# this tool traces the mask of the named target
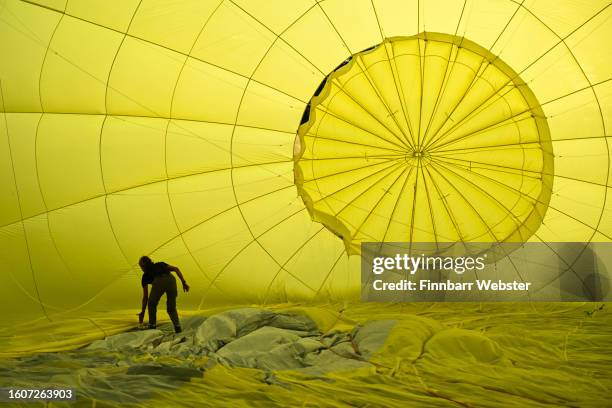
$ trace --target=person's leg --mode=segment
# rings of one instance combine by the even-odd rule
[[[156,316],[157,306],[160,299],[164,292],[163,285],[159,285],[158,278],[153,282],[151,291],[149,295],[148,302],[149,324],[149,328],[156,328]]]
[[[174,276],[170,275],[168,281],[166,289],[167,303],[167,312],[169,316],[172,321],[176,333],[180,333],[182,330],[176,306],[176,300],[178,293],[177,287],[176,280]]]

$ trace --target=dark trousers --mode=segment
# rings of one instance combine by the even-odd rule
[[[153,280],[151,292],[148,301],[149,325],[154,327],[156,323],[157,306],[162,295],[165,293],[167,298],[166,301],[167,312],[175,328],[181,328],[176,306],[177,290],[177,285],[175,277],[169,273],[165,273],[158,276]]]

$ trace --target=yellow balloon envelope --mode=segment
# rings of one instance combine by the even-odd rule
[[[529,1],[279,0],[107,1],[0,1],[0,267],[4,276],[0,291],[3,325],[29,319],[138,307],[140,271],[136,263],[141,254],[179,266],[193,288],[180,307],[196,309],[216,304],[355,299],[359,290],[359,252],[362,241],[441,242],[612,241],[612,184],[610,176],[612,112],[611,15],[610,1]]]

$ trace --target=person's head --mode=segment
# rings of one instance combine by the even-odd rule
[[[139,265],[143,271],[143,272],[147,270],[149,266],[153,264],[153,261],[147,256],[142,256],[139,261]]]

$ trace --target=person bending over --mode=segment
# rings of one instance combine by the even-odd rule
[[[181,281],[184,292],[188,292],[190,288],[179,269],[164,262],[158,262],[154,263],[148,256],[142,256],[139,261],[139,265],[143,272],[141,282],[143,290],[142,307],[139,317],[139,323],[142,324],[145,312],[148,304],[149,318],[149,323],[148,328],[152,329],[156,328],[156,315],[158,302],[163,294],[166,293],[166,300],[167,312],[174,326],[175,333],[179,333],[182,331],[176,307],[176,298],[178,294],[176,280],[171,272],[175,272]],[[149,284],[153,285],[149,296],[148,289]]]

